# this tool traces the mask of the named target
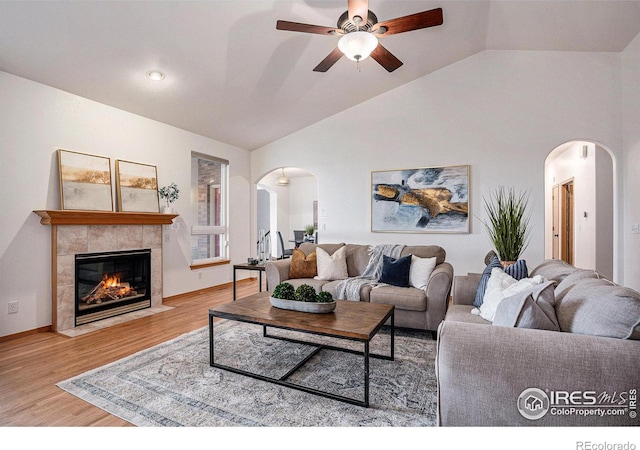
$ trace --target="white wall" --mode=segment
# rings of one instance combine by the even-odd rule
[[[296,177],[290,179],[291,183],[289,198],[290,218],[289,220],[290,230],[287,230],[290,239],[294,239],[293,230],[304,230],[307,225],[313,225],[313,203],[317,198],[317,180],[315,176],[307,176],[305,177]]]
[[[0,71],[0,187],[1,191],[0,238],[0,337],[51,325],[50,227],[41,225],[33,210],[44,209],[59,209],[59,200],[56,149],[60,148],[112,158],[112,181],[115,175],[115,160],[119,159],[156,165],[160,186],[175,182],[182,188],[180,199],[174,204],[178,212],[189,212],[190,154],[192,150],[230,160],[231,259],[236,262],[245,260],[249,253],[250,193],[250,161],[249,152],[15,76]],[[165,297],[232,281],[231,265],[227,265],[198,271],[189,271],[190,255],[189,228],[191,224],[188,215],[177,218],[180,229],[168,231],[170,242],[165,243],[163,258],[164,272],[163,288]],[[7,304],[11,301],[19,301],[19,313],[9,315]]]
[[[640,234],[632,234],[632,224],[640,224],[640,84],[640,36],[637,36],[625,50],[622,54],[622,79],[624,120],[623,125],[624,147],[624,208],[622,225],[620,233],[624,238],[625,251],[624,256],[624,279],[627,286],[640,290]]]
[[[523,255],[531,268],[544,260],[544,163],[548,153],[562,143],[580,138],[602,143],[622,159],[620,67],[619,55],[606,53],[485,51],[380,96],[252,152],[252,177],[255,183],[260,174],[279,166],[297,166],[310,171],[318,177],[318,196],[322,242],[437,244],[446,249],[447,257],[458,274],[482,271],[484,256],[491,246],[478,218],[483,217],[482,198],[500,185],[530,190],[533,233],[530,246]],[[470,234],[405,234],[371,233],[370,228],[370,171],[459,164],[469,164],[471,169],[470,210],[472,225]]]

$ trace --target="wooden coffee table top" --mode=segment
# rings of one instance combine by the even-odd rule
[[[328,335],[367,341],[371,340],[393,312],[393,305],[337,300],[335,309],[332,313],[318,314],[280,309],[272,306],[269,300],[270,292],[262,292],[221,305],[209,310],[209,314],[215,317],[286,328]]]

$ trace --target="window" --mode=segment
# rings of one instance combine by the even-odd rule
[[[191,197],[192,218],[191,241],[192,265],[204,265],[227,260],[228,240],[228,207],[227,203],[228,161],[213,157],[192,152],[191,163]]]

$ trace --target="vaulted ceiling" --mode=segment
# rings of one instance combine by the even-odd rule
[[[336,47],[338,37],[276,30],[277,19],[334,27],[340,15],[347,9],[347,1],[278,0],[142,1],[0,1],[0,70],[249,150],[253,150],[346,109],[483,50],[520,50],[621,52],[640,31],[640,1],[425,1],[369,0],[369,8],[382,21],[439,7],[443,8],[444,25],[385,37],[383,45],[405,64],[390,74],[370,58],[362,62],[359,72],[355,63],[343,57],[326,73],[313,72],[313,68]],[[144,76],[149,69],[161,69],[167,76],[162,82],[152,82]]]

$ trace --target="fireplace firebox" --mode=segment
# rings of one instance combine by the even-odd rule
[[[79,254],[75,255],[75,325],[77,326],[138,310],[151,307],[151,249],[146,249],[136,250],[99,253]]]

